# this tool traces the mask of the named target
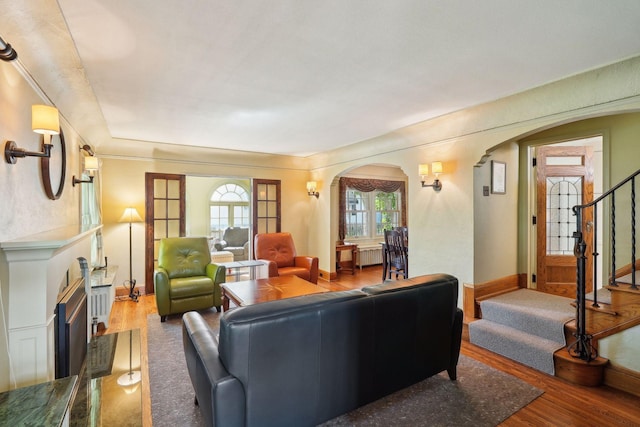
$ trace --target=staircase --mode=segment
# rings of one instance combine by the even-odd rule
[[[640,260],[636,260],[636,220],[640,216],[636,211],[636,181],[639,170],[589,204],[573,207],[577,225],[574,234],[577,271],[576,300],[569,300],[571,311],[560,310],[571,318],[564,326],[566,341],[548,336],[538,318],[551,302],[540,301],[540,305],[523,308],[505,307],[505,296],[523,291],[527,281],[520,275],[478,285],[465,285],[464,294],[465,317],[471,342],[535,368],[578,384],[592,386],[605,384],[640,396],[640,343],[638,339],[640,327]],[[599,273],[595,267],[593,272],[587,271],[586,265],[598,265],[599,252],[587,253],[587,247],[598,248],[598,212],[605,215],[608,235],[604,245],[608,251],[605,270],[609,285],[586,298],[586,274],[593,274],[592,283],[598,283]],[[616,346],[607,359],[600,356],[599,348],[603,339],[619,334],[619,338],[612,339]],[[582,230],[584,226],[593,227],[593,241],[585,242]],[[536,355],[548,352],[557,344],[561,349],[555,352],[550,363],[548,357]],[[586,223],[583,218],[593,216],[593,222]],[[626,267],[616,268],[622,258]],[[606,298],[598,298],[603,292],[610,293]],[[495,306],[500,306],[500,314],[495,313]]]
[[[543,293],[526,289],[520,289],[480,302],[482,319],[469,324],[469,338],[471,343],[485,348],[538,370],[554,376],[554,352],[565,346],[564,324],[575,316],[575,310],[571,305],[572,299]]]

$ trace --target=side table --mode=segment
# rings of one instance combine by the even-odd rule
[[[341,244],[340,243],[336,244],[336,270],[339,271],[350,270],[352,275],[354,276],[357,262],[357,244],[351,244],[346,242]],[[341,261],[341,253],[344,251],[351,251],[351,259],[349,260]]]

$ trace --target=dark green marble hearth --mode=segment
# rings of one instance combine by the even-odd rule
[[[72,376],[48,382],[25,387],[0,393],[0,424],[8,426],[61,426],[68,411],[78,376]]]

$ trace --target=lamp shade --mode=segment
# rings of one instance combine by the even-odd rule
[[[60,133],[58,110],[54,107],[45,105],[32,105],[32,130],[37,133],[48,135],[56,135]]]
[[[442,173],[442,162],[438,161],[432,163],[432,173],[437,176],[441,173]]]
[[[124,222],[128,223],[139,222],[143,222],[143,220],[136,209],[132,207],[127,207],[118,222]]]
[[[310,192],[315,192],[315,191],[317,187],[317,183],[314,181],[308,181],[306,184],[307,191]]]
[[[424,177],[428,176],[429,172],[429,166],[426,164],[420,164],[419,167],[419,175],[423,177]]]
[[[95,171],[99,169],[98,157],[87,156],[85,157],[84,158],[84,169],[88,171]]]

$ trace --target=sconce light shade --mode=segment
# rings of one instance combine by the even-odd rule
[[[91,172],[91,171],[95,171],[99,169],[98,159],[97,157],[89,156],[85,156],[84,159],[84,169]]]
[[[139,214],[136,208],[131,207],[127,207],[118,222],[134,223],[135,222],[143,222],[143,219]]]
[[[429,166],[426,164],[420,164],[419,167],[419,174],[422,178],[423,181],[429,173]]]
[[[421,181],[422,187],[433,187],[434,191],[439,192],[442,188],[442,184],[438,178],[439,174],[443,172],[442,162],[436,161],[437,162],[432,162],[431,167],[432,173],[437,177],[432,184],[426,184],[425,182],[428,175],[429,168],[427,164],[419,164],[419,173],[421,177]]]
[[[37,133],[47,135],[56,135],[60,133],[59,118],[58,110],[54,107],[45,105],[32,105],[32,130]]]
[[[441,174],[443,170],[442,167],[442,162],[438,161],[432,163],[432,172],[436,177],[440,175],[438,174]]]
[[[314,181],[308,181],[306,184],[307,192],[309,196],[315,196],[317,199],[319,196],[319,192],[316,191],[317,187],[317,183]]]

